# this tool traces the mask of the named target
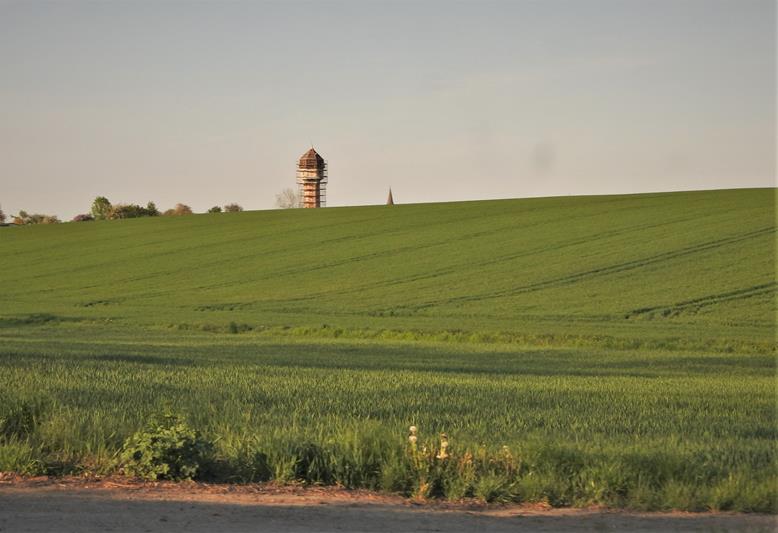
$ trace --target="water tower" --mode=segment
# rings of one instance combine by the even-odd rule
[[[299,158],[297,169],[297,181],[299,189],[299,206],[305,208],[314,208],[325,207],[326,203],[326,187],[328,179],[327,172],[327,162],[312,148]]]

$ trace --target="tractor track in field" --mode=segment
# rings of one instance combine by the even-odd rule
[[[501,298],[563,286],[595,278],[605,277],[666,262],[667,261],[709,251],[754,238],[775,233],[775,227],[767,227],[746,233],[704,242],[681,248],[662,252],[654,255],[574,273],[568,275],[506,289],[477,294],[439,299],[419,304],[408,305],[401,308],[417,311],[430,307]]]

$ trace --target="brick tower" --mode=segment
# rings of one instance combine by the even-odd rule
[[[312,148],[299,158],[297,169],[297,181],[299,189],[299,197],[300,207],[305,208],[314,208],[325,207],[326,203],[326,187],[328,179],[327,170],[327,162]]]

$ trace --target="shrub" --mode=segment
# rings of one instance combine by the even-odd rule
[[[19,225],[42,224],[53,224],[61,222],[56,215],[34,214],[29,214],[22,209],[14,219],[13,223]]]
[[[73,217],[72,222],[76,222],[95,221],[94,217],[90,214],[80,214]]]
[[[192,209],[187,205],[178,202],[174,208],[166,210],[163,214],[165,216],[179,216],[192,214]]]
[[[231,203],[224,206],[224,212],[239,212],[243,211],[243,207],[239,205],[236,203]]]
[[[176,480],[192,479],[196,477],[202,465],[209,461],[213,447],[211,443],[205,439],[178,416],[168,414],[161,417],[156,417],[142,430],[137,432],[125,441],[121,457],[125,474],[151,480],[163,479]]]
[[[210,213],[220,213],[222,212],[222,208],[219,206],[216,206],[209,208],[207,212]]]
[[[150,216],[158,216],[159,212],[154,203],[150,201],[145,208],[136,204],[118,204],[112,207],[108,216],[111,219],[117,219],[136,218]]]

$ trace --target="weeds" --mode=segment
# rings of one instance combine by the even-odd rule
[[[10,404],[5,413],[0,412],[0,435],[9,438],[25,438],[35,430],[47,406],[44,401],[36,400],[27,400]]]
[[[152,420],[145,429],[135,433],[125,443],[121,458],[124,472],[129,475],[151,480],[163,479],[178,480],[192,479],[197,476],[203,464],[208,462],[212,449],[212,443],[204,439],[200,435],[178,416],[167,414]]]

